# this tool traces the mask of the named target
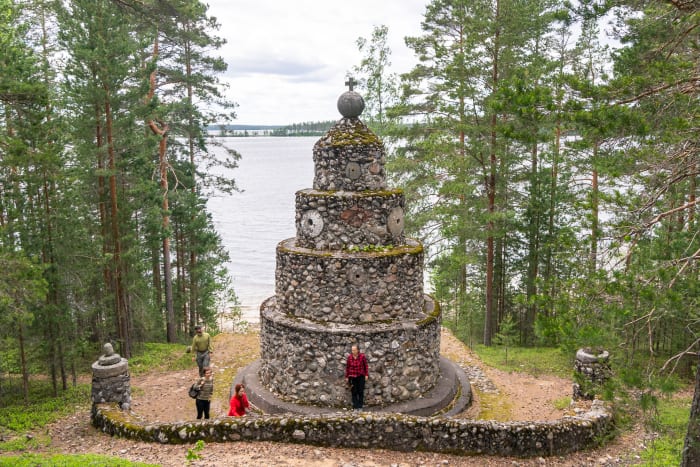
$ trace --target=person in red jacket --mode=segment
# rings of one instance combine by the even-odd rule
[[[368,376],[368,364],[364,354],[360,353],[357,345],[352,345],[350,354],[347,359],[345,373],[346,382],[351,385],[351,390],[353,409],[362,411],[364,403],[364,394],[365,380]]]
[[[230,408],[227,416],[244,416],[246,413],[246,409],[250,406],[249,402],[245,393],[245,389],[243,384],[236,384],[235,388],[235,392],[230,401]]]

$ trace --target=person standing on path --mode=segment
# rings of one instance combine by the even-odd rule
[[[196,353],[192,360],[196,360],[199,370],[199,375],[200,377],[204,376],[204,369],[210,366],[210,356],[213,352],[213,346],[211,337],[208,333],[203,332],[201,324],[200,325],[195,326],[195,334],[192,343],[192,351]]]
[[[362,410],[364,403],[364,394],[365,380],[368,376],[368,364],[365,355],[359,352],[359,345],[352,345],[350,354],[347,359],[345,373],[346,382],[351,385],[351,390],[353,409],[358,410]]]
[[[200,378],[199,385],[200,391],[196,398],[197,419],[201,419],[203,415],[205,420],[210,418],[210,407],[213,394],[213,378],[212,369],[209,367],[205,367],[204,372],[204,376]]]

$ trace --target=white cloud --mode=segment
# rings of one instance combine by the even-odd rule
[[[209,0],[209,14],[216,17],[221,25],[219,35],[227,39],[227,44],[217,52],[227,61],[229,68],[223,80],[230,84],[229,97],[239,104],[237,124],[280,124],[341,118],[336,109],[337,98],[344,90],[345,74],[360,62],[361,56],[355,44],[358,37],[370,38],[374,26],[387,25],[394,72],[407,72],[415,61],[412,52],[404,46],[404,36],[418,35],[427,0],[352,0],[347,2],[335,0]]]

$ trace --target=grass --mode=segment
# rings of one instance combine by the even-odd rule
[[[479,398],[480,410],[478,415],[478,419],[483,420],[493,420],[503,422],[511,421],[511,415],[512,407],[508,400],[507,396],[501,393],[496,394],[488,393],[479,393]]]
[[[24,432],[31,429],[40,428],[58,419],[89,406],[91,387],[87,384],[79,384],[74,387],[70,387],[65,391],[59,391],[58,397],[53,397],[51,384],[49,380],[32,379],[29,386],[29,399],[31,403],[25,407],[21,394],[21,382],[17,380],[8,385],[6,380],[0,398],[0,431]]]
[[[558,348],[544,347],[509,347],[507,362],[505,347],[499,346],[488,347],[480,344],[472,348],[487,365],[509,372],[523,372],[535,376],[546,374],[552,374],[564,378],[572,378],[573,364],[572,357],[565,356]]]
[[[564,410],[570,407],[572,402],[572,397],[565,396],[554,401],[554,407],[558,410]]]
[[[0,457],[0,467],[23,467],[46,466],[77,467],[129,467],[136,466],[140,467],[155,466],[158,464],[149,464],[137,462],[133,462],[115,457],[100,455],[64,455],[62,454],[54,455],[23,454],[15,456],[4,456]]]
[[[65,391],[60,391],[57,397],[53,396],[51,382],[45,378],[39,377],[30,379],[29,392],[30,404],[25,406],[22,398],[21,379],[15,375],[3,380],[2,394],[0,392],[0,437],[5,440],[0,443],[0,452],[15,452],[36,449],[50,444],[51,440],[44,429],[48,424],[81,410],[86,411],[90,408],[91,384],[80,384]],[[133,376],[156,370],[163,371],[173,371],[192,368],[191,354],[185,353],[186,346],[182,344],[147,343],[139,350],[139,354],[129,359],[129,371]],[[60,458],[38,462],[20,460],[6,464],[7,457],[0,457],[0,465],[83,465],[84,461],[78,460],[74,463],[68,460],[72,456],[63,456]],[[105,457],[93,456],[88,460],[87,465],[146,465],[129,463],[115,464],[113,460]]]
[[[41,447],[49,444],[51,439],[39,431],[48,424],[73,413],[79,410],[85,410],[89,407],[91,387],[86,384],[80,384],[59,393],[58,397],[53,397],[51,382],[46,380],[31,380],[29,398],[31,404],[25,406],[21,397],[21,383],[16,381],[3,387],[4,391],[0,397],[0,434],[6,441],[0,442],[0,452],[11,452]]]
[[[641,461],[640,466],[651,467],[673,465],[680,465],[682,450],[687,429],[690,411],[691,398],[683,397],[681,398],[661,398],[656,405],[656,409],[652,411],[647,424],[649,429],[659,434],[659,437],[649,442],[645,450],[641,452]]]
[[[129,370],[132,375],[140,375],[152,371],[178,371],[192,368],[192,353],[185,353],[186,345],[178,343],[173,344],[163,343],[145,343],[141,352],[129,359]]]

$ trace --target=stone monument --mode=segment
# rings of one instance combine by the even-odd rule
[[[595,391],[599,391],[612,376],[612,371],[609,360],[609,352],[601,349],[594,349],[586,347],[578,350],[575,357],[574,364],[573,400],[593,400],[595,397]]]
[[[235,378],[248,384],[250,396],[256,405],[271,412],[292,411],[301,407],[341,408],[349,406],[350,393],[344,383],[345,362],[353,344],[357,344],[369,361],[369,375],[365,390],[365,408],[429,415],[452,403],[461,383],[461,409],[470,401],[471,395],[468,381],[458,368],[439,356],[441,317],[438,303],[423,291],[423,247],[419,242],[404,236],[404,196],[402,190],[388,188],[385,176],[385,148],[379,138],[358,118],[364,107],[363,98],[353,90],[354,81],[345,82],[351,89],[341,95],[337,105],[342,117],[313,147],[315,169],[313,188],[296,192],[296,237],[281,241],[277,246],[275,295],[262,303],[260,311],[261,359]]]
[[[131,402],[130,389],[130,377],[128,371],[128,360],[115,353],[111,343],[106,343],[103,347],[104,354],[98,358],[98,360],[92,364],[92,373],[93,371],[91,398],[93,404],[112,402],[117,402],[122,410],[129,410]]]

